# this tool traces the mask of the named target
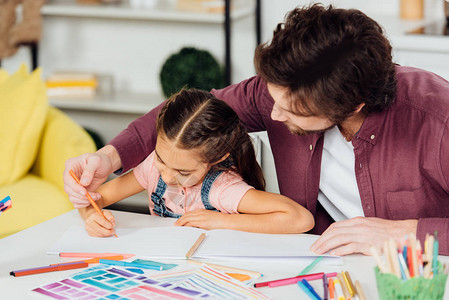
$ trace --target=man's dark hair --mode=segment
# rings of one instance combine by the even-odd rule
[[[255,52],[255,66],[258,74],[269,83],[288,88],[289,96],[292,100],[291,108],[296,114],[307,116],[314,115],[325,116],[338,124],[352,114],[359,104],[365,103],[363,110],[366,114],[382,111],[389,107],[394,99],[396,87],[395,68],[391,54],[391,45],[384,35],[380,25],[360,11],[353,9],[338,9],[315,4],[305,8],[297,8],[288,13],[284,23],[279,23],[275,29],[272,41],[258,46]]]

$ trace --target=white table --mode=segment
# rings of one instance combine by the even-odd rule
[[[75,210],[0,240],[0,299],[42,299],[42,297],[29,292],[35,287],[58,280],[80,271],[80,269],[40,274],[21,277],[14,277],[9,275],[9,271],[47,265],[60,262],[77,260],[73,258],[63,258],[46,254],[47,249],[56,242],[71,225],[82,225],[83,223],[76,210]],[[349,271],[353,280],[360,280],[368,299],[378,299],[378,296],[373,268],[375,263],[373,258],[359,255],[352,255],[344,258],[344,264],[340,266],[331,266],[320,263],[314,268],[313,272],[320,272]],[[216,263],[261,272],[265,276],[258,281],[270,280],[294,276],[298,274],[306,265],[287,261],[283,263],[276,262],[209,261]],[[117,227],[124,228],[162,226],[168,226],[173,224],[173,219],[154,216],[117,211],[112,211],[116,218]],[[274,288],[263,288],[259,290],[276,299],[306,299],[305,294],[295,285]],[[316,288],[318,293],[322,294],[322,281],[311,281],[312,285]],[[178,265],[186,262],[177,260]],[[444,299],[449,299],[447,292]]]

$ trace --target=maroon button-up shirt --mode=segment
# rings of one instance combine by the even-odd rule
[[[440,254],[449,255],[449,130],[448,126],[449,108],[449,83],[435,74],[410,67],[397,67],[397,92],[394,104],[387,111],[368,115],[358,133],[352,142],[354,147],[356,177],[365,217],[376,217],[393,220],[418,219],[417,236],[424,243],[425,233],[433,233],[437,229],[440,242]],[[230,104],[250,131],[267,131],[274,157],[280,191],[284,195],[296,201],[311,211],[315,218],[316,225],[312,233],[321,234],[333,221],[317,200],[319,189],[320,173],[324,134],[314,134],[302,137],[291,134],[285,125],[269,118],[274,103],[267,89],[266,84],[260,77],[256,76],[237,84],[218,90],[211,91],[214,95]],[[155,126],[156,117],[161,105],[132,123],[109,143],[118,150],[124,171],[138,165],[154,148],[156,139]]]

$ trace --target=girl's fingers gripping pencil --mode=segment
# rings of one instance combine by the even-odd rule
[[[95,202],[92,198],[88,192],[87,191],[86,196],[91,204],[94,208],[103,218],[109,222],[103,213]],[[80,181],[76,175],[73,171],[74,170],[69,170],[70,175],[71,175],[76,182],[81,185]],[[117,236],[114,232],[114,236],[117,237]]]

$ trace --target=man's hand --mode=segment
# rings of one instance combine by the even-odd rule
[[[65,164],[65,169],[63,175],[64,185],[64,189],[75,208],[82,208],[91,205],[86,196],[88,190],[94,201],[101,199],[101,194],[94,192],[101,184],[105,182],[108,177],[114,170],[110,159],[106,154],[98,153],[89,153],[73,158],[67,160]],[[69,173],[69,170],[73,170],[79,179],[82,185],[78,184]]]
[[[356,253],[361,253],[366,255],[370,255],[369,247],[374,246],[382,250],[383,243],[386,239],[391,238],[398,239],[410,233],[416,234],[418,220],[403,220],[395,221],[369,217],[357,217],[350,219],[333,223],[329,227],[311,247],[311,251],[319,254],[323,254],[329,251],[331,255],[346,255]]]
[[[215,211],[203,209],[191,211],[186,213],[175,222],[175,225],[180,226],[184,226],[195,227],[204,229],[209,230],[213,229],[224,228],[224,222],[227,214]]]

